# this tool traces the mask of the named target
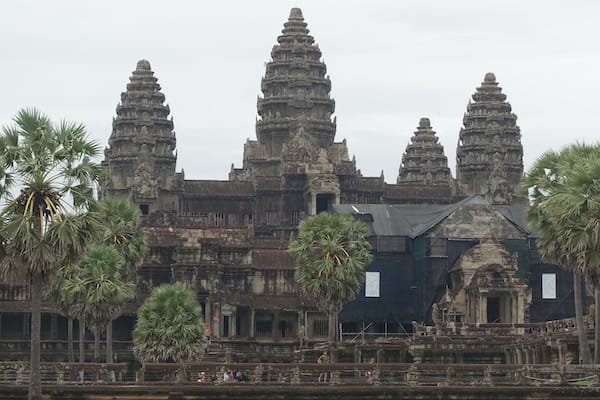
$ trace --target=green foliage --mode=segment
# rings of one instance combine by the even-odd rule
[[[296,278],[301,289],[309,296],[314,299],[321,310],[328,312],[332,310],[339,311],[345,303],[355,298],[365,280],[364,267],[372,261],[371,247],[366,238],[368,227],[362,222],[355,219],[350,214],[339,214],[322,213],[305,219],[299,225],[299,236],[289,245],[289,251],[296,261]]]
[[[100,179],[102,168],[92,160],[99,154],[100,146],[95,142],[88,139],[84,125],[65,122],[53,124],[48,117],[34,109],[25,109],[18,112],[12,126],[5,126],[0,137],[0,200],[3,204],[0,214],[0,273],[4,279],[23,284],[26,279],[31,286],[31,367],[29,399],[41,400],[40,363],[40,341],[42,281],[50,277],[56,266],[73,260],[83,253],[87,245],[96,234],[97,217],[87,210],[94,208],[95,202],[93,189]]]
[[[574,272],[574,288],[575,308],[580,354],[582,363],[586,364],[591,362],[583,318],[583,312],[580,275],[584,275],[589,283],[598,288],[600,284],[600,145],[590,146],[582,144],[574,144],[558,152],[549,151],[540,157],[523,180],[523,185],[529,189],[531,194],[531,202],[528,215],[530,223],[538,229],[538,245],[544,257]],[[600,349],[600,334],[596,333],[596,350]],[[596,360],[600,359],[600,353],[596,353]],[[598,296],[596,296],[596,308],[598,305]]]
[[[108,245],[114,247],[124,259],[126,266],[131,273],[136,268],[143,259],[148,250],[145,233],[139,226],[140,214],[139,209],[130,206],[127,201],[121,200],[106,199],[99,203],[99,211],[104,229],[103,234],[103,242]]]
[[[526,175],[522,184],[531,190],[531,202],[528,215],[530,223],[538,229],[538,245],[544,257],[566,267],[574,272],[584,274],[589,282],[597,286],[600,281],[600,145],[589,146],[582,144],[574,144],[558,152],[550,151],[541,156]]]
[[[134,345],[134,355],[142,362],[164,362],[185,363],[200,359],[203,350],[204,328],[201,307],[197,302],[194,293],[182,283],[176,283],[171,285],[165,285],[154,289],[150,296],[138,311],[138,319],[133,333]]]
[[[0,233],[3,239],[2,260],[1,268],[5,278],[22,281],[24,275],[39,273],[46,276],[67,257],[75,258],[84,250],[87,243],[98,232],[95,228],[97,219],[93,213],[87,213],[87,209],[94,206],[93,188],[101,176],[101,167],[91,160],[99,154],[100,145],[88,139],[83,125],[63,122],[54,126],[49,118],[33,108],[20,111],[14,119],[15,125],[4,127],[0,139],[0,200],[4,201]]]
[[[125,303],[134,297],[136,287],[134,283],[124,281],[123,276],[124,260],[117,250],[109,246],[100,244],[92,246],[76,267],[66,266],[60,268],[51,284],[51,292],[55,293],[60,292],[64,303],[69,304],[69,314],[83,321],[97,332],[105,328],[109,322],[116,317]]]
[[[52,281],[46,288],[46,296],[55,303],[64,314],[80,320],[98,329],[105,326],[111,320],[105,320],[108,316],[117,317],[120,310],[126,301],[131,300],[135,294],[135,285],[130,277],[135,271],[135,267],[140,263],[147,251],[146,238],[143,230],[138,226],[139,212],[125,201],[117,200],[104,200],[98,203],[98,210],[97,214],[100,226],[97,237],[91,238],[88,243],[90,247],[84,258],[64,263],[58,270],[56,275]],[[74,295],[68,296],[74,289],[83,283],[82,274],[88,274],[87,282],[96,278],[96,284],[84,289],[90,291],[86,297],[86,308],[104,307],[112,303],[114,308],[110,312],[106,311],[98,315],[82,312],[82,298]],[[90,304],[93,300],[98,302],[97,307]],[[121,294],[119,287],[126,292]],[[133,294],[129,294],[131,289],[133,287]],[[114,299],[106,297],[114,295]],[[112,286],[104,287],[107,283]],[[93,270],[86,268],[93,266]],[[93,273],[95,278],[90,277]]]

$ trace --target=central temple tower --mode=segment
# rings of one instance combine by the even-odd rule
[[[271,52],[271,60],[266,65],[266,71],[261,83],[262,97],[258,98],[257,105],[258,119],[256,125],[257,141],[247,141],[244,150],[244,171],[255,176],[281,176],[281,160],[289,143],[299,134],[314,147],[316,152],[320,149],[328,150],[334,143],[336,124],[332,116],[336,103],[330,98],[331,82],[326,73],[326,66],[321,60],[321,51],[310,34],[300,8],[293,8],[281,34]],[[240,174],[231,173],[230,179],[240,179]]]

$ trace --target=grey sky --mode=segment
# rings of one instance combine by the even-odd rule
[[[115,1],[41,1],[4,0],[1,5],[0,44],[0,125],[6,125],[21,107],[36,106],[56,120],[63,118],[85,123],[93,137],[106,146],[117,104],[138,59],[148,59],[158,78],[174,118],[178,152],[178,170],[185,169],[186,178],[225,179],[232,163],[241,167],[243,145],[247,138],[255,139],[256,100],[264,67],[292,6],[301,6],[309,29],[322,50],[332,82],[338,126],[336,141],[347,139],[350,153],[356,155],[357,164],[365,176],[378,176],[383,168],[387,182],[395,182],[401,157],[420,117],[428,116],[445,149],[454,175],[456,141],[468,100],[487,72],[493,71],[519,118],[527,168],[543,151],[577,141],[596,142],[600,131],[600,1],[505,0],[501,2],[477,0],[402,1],[398,0],[325,0]]]

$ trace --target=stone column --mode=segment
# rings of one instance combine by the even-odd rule
[[[253,307],[251,307],[250,314],[250,322],[249,337],[252,339],[256,338],[255,337],[255,308]]]
[[[479,299],[479,320],[475,322],[483,323],[487,323],[488,322],[487,315],[487,297],[486,297],[482,294],[480,294]]]
[[[214,307],[212,319],[213,330],[213,334],[216,338],[220,338],[221,336],[222,315],[221,314],[221,304],[219,303],[214,303]]]
[[[275,310],[273,314],[273,325],[272,336],[274,341],[278,341],[280,337],[279,326],[280,319],[279,316],[279,311]]]
[[[230,321],[230,336],[232,337],[236,337],[237,335],[238,328],[237,319],[237,307],[234,307],[231,314]]]
[[[68,346],[67,344],[68,350],[68,361],[70,362],[74,362],[74,358],[73,337],[73,319],[69,317],[68,319],[67,317],[67,336]]]
[[[501,318],[500,322],[505,323],[512,323],[513,321],[512,322],[511,298],[510,293],[508,293],[502,296],[502,309]]]
[[[298,326],[297,332],[298,342],[302,348],[305,344],[306,339],[305,320],[304,315],[305,315],[303,311],[299,310],[297,313],[297,328]]]
[[[51,314],[50,325],[50,339],[52,340],[56,340],[57,338],[57,320],[58,316],[55,314]]]
[[[209,327],[208,331],[211,337],[215,335],[215,331],[212,322],[212,302],[209,295],[206,299],[205,310],[205,324]]]

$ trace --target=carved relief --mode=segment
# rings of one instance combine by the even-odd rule
[[[142,162],[137,168],[134,173],[133,188],[134,194],[136,198],[141,198],[148,199],[157,197],[158,185],[156,181],[153,176],[153,171],[146,162]]]
[[[519,128],[516,124],[516,116],[512,114],[510,105],[498,84],[494,73],[487,73],[481,86],[477,88],[467,106],[467,111],[463,120],[464,127],[460,130],[460,139],[457,149],[457,177],[465,195],[478,194],[487,194],[489,200],[496,204],[511,204],[515,197],[515,193],[521,193],[518,189],[520,178],[523,172],[522,155]],[[509,164],[511,173],[507,174],[505,168]]]
[[[451,286],[446,291],[439,304],[445,314],[455,319],[460,319],[464,322],[483,323],[523,323],[531,300],[531,295],[526,280],[515,277],[517,270],[517,255],[509,252],[498,240],[491,236],[487,236],[482,239],[480,244],[466,251],[458,260],[450,271]]]
[[[282,153],[282,160],[289,162],[299,162],[308,164],[317,160],[319,153],[313,138],[305,132],[304,127],[301,126],[298,131],[286,145],[284,145]]]

